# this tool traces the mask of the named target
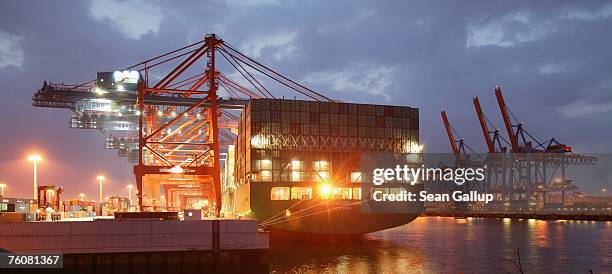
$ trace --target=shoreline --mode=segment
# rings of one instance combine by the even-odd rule
[[[502,218],[517,219],[555,220],[570,220],[593,221],[601,221],[603,222],[612,221],[612,214],[582,214],[578,215],[570,213],[565,214],[561,213],[545,213],[523,212],[518,213],[502,212],[487,212],[489,213],[481,212],[425,212],[420,215],[420,217],[445,217],[466,218],[470,217],[475,218],[485,218],[498,219]]]

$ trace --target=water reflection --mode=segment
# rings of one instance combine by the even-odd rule
[[[372,234],[340,244],[336,243],[306,246],[273,248],[271,252],[271,271],[278,273],[292,272],[303,273],[319,273],[326,272],[355,273],[378,272],[392,273],[403,272],[437,273],[442,272],[497,272],[514,271],[513,266],[502,262],[503,258],[516,259],[516,248],[520,249],[523,266],[529,272],[567,272],[582,273],[592,269],[595,273],[612,270],[612,255],[610,248],[612,244],[612,224],[601,222],[589,222],[494,219],[462,219],[431,217],[418,219],[404,226]]]
[[[360,273],[409,271],[423,268],[424,257],[421,249],[409,243],[410,239],[402,239],[395,237],[398,235],[386,235],[383,231],[381,238],[368,236],[356,240],[352,243],[347,243],[328,245],[274,248],[271,252],[271,271],[276,272],[319,273],[324,272],[347,273]],[[402,242],[396,245],[395,242]]]

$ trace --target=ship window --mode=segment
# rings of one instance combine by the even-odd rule
[[[254,170],[268,170],[272,169],[272,161],[268,159],[264,159],[262,160],[258,160],[254,161]]]
[[[351,188],[343,187],[338,187],[334,189],[333,194],[333,199],[340,200],[351,199]]]
[[[360,200],[361,198],[361,188],[357,188],[359,187],[355,188],[352,188],[351,194],[352,198],[352,199],[356,200]]]
[[[294,170],[301,170],[303,167],[303,163],[300,161],[296,160],[292,160],[291,163],[291,169]]]
[[[296,182],[302,181],[306,181],[307,174],[306,172],[292,171],[291,174],[291,181]]]
[[[271,181],[272,177],[272,172],[269,170],[262,170],[261,173],[261,181],[266,182]]]
[[[363,182],[362,175],[362,173],[360,172],[351,172],[351,182]]]
[[[290,196],[289,187],[274,187],[272,188],[271,189],[271,200],[289,200],[289,194]]]
[[[292,187],[291,190],[291,199],[294,200],[307,200],[312,199],[312,189],[309,187]]]
[[[267,159],[263,159],[265,160],[261,160],[260,164],[260,168],[264,170],[268,170],[272,168],[272,164],[271,160]]]
[[[323,182],[330,181],[328,180],[332,177],[331,176],[329,171],[320,171],[316,173],[316,177],[317,181]]]
[[[314,164],[314,170],[319,171],[330,171],[329,162],[321,160],[322,161],[315,161]]]

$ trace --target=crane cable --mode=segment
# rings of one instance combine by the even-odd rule
[[[230,54],[228,52],[228,55],[230,55],[231,59],[227,57],[223,51],[219,51],[222,55],[239,73],[246,79],[265,97],[267,97],[261,89],[258,88],[261,87],[270,97],[275,98],[258,80],[254,77],[237,61],[235,57]],[[255,81],[259,86],[255,85],[256,84],[251,81],[251,79]],[[242,71],[238,68],[239,66],[242,70]],[[248,74],[251,78],[247,77]],[[245,72],[247,75],[244,74]]]
[[[233,47],[227,43],[226,43],[221,46],[221,50],[235,57],[237,57],[226,50],[230,49],[233,52],[241,56],[237,59],[240,61],[263,74],[292,89],[310,98],[315,100],[320,101],[319,99],[312,96],[317,96],[327,101],[333,102],[333,100],[325,96],[302,85],[284,76],[265,66],[253,59],[247,56]],[[261,70],[263,69],[277,76],[275,77]],[[299,89],[288,84],[288,82],[306,91],[299,90]],[[282,80],[278,79],[277,77],[284,79]],[[254,66],[260,67],[258,68]]]

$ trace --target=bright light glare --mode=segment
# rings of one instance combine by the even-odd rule
[[[117,87],[117,90],[120,91],[125,91],[125,89],[123,85],[119,84]]]
[[[182,167],[178,166],[176,166],[172,168],[171,167],[170,172],[172,173],[179,174],[184,172],[182,171],[184,171]]]
[[[322,184],[319,188],[319,193],[322,198],[328,198],[330,195],[332,191],[332,187],[330,184],[324,183],[326,184]]]
[[[36,154],[33,154],[28,156],[28,160],[33,162],[37,162],[42,160],[42,157],[40,155]]]
[[[106,92],[102,89],[98,87],[97,86],[94,90],[94,93],[101,95],[101,94],[105,94]]]
[[[96,177],[98,180],[102,180],[101,181],[106,179],[105,176],[101,175],[100,175]]]
[[[412,141],[407,144],[405,149],[407,153],[422,153],[424,148],[423,145],[419,145],[418,143]]]

